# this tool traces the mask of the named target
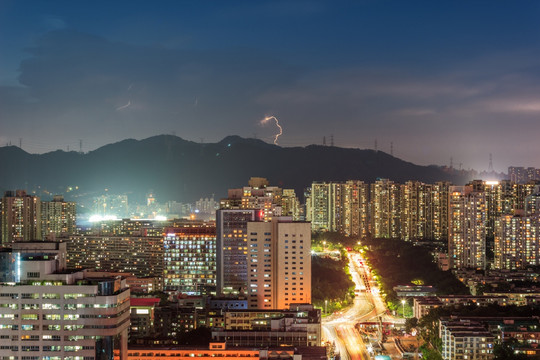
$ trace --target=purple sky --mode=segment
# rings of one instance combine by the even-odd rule
[[[261,125],[260,120],[274,114],[283,126],[282,147],[320,143],[332,135],[337,146],[372,149],[377,138],[379,150],[390,152],[392,142],[395,156],[420,164],[448,164],[451,157],[465,168],[487,169],[491,152],[495,170],[504,172],[509,165],[540,167],[540,2],[446,1],[188,1],[51,1],[1,1],[0,11],[0,145],[20,143],[27,152],[39,153],[60,149],[78,150],[82,138],[84,152],[127,138],[139,139],[159,134],[172,134],[194,141],[216,142],[228,135],[256,136],[271,143],[277,129],[272,122]]]

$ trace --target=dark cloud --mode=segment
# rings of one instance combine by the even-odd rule
[[[71,29],[48,32],[33,46],[27,49],[28,56],[20,65],[20,86],[0,87],[1,142],[24,137],[27,150],[39,152],[78,143],[83,138],[88,149],[129,137],[142,138],[152,135],[171,132],[188,139],[214,141],[231,134],[250,136],[254,133],[271,142],[273,127],[259,127],[258,120],[269,114],[278,115],[285,130],[279,142],[286,146],[320,143],[323,137],[333,134],[337,145],[366,148],[373,146],[374,138],[378,139],[380,148],[388,151],[390,142],[394,143],[395,155],[419,163],[444,163],[451,157],[469,167],[485,168],[489,152],[499,161],[499,171],[510,164],[540,166],[533,150],[538,151],[540,96],[538,54],[530,50],[500,52],[451,63],[442,63],[428,67],[381,64],[338,66],[304,66],[284,55],[264,51],[257,47],[170,48],[161,46],[146,46],[117,42]],[[297,12],[319,10],[300,7]]]
[[[140,137],[172,131],[187,138],[218,137],[242,130],[242,125],[257,122],[267,109],[255,103],[254,99],[275,86],[282,86],[294,80],[299,71],[266,54],[248,48],[216,51],[189,51],[144,47],[112,42],[102,38],[70,30],[49,32],[33,47],[27,49],[30,56],[21,63],[19,80],[22,87],[1,88],[7,111],[2,117],[12,116],[24,121],[38,122],[35,129],[37,133],[40,127],[62,129],[64,137],[94,137],[94,142],[100,142],[103,132],[117,139],[127,136]],[[16,126],[9,132],[16,133]],[[102,139],[111,142],[111,137]]]

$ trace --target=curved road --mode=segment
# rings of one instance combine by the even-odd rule
[[[328,341],[335,343],[337,351],[343,360],[351,360],[370,359],[364,344],[362,338],[354,325],[359,322],[368,321],[386,313],[386,309],[384,303],[379,295],[375,283],[371,278],[368,270],[363,264],[364,262],[359,253],[349,253],[349,267],[352,278],[356,285],[355,291],[356,295],[353,305],[346,310],[341,315],[334,314],[324,318],[322,322],[323,338]]]

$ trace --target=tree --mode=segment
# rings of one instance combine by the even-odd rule
[[[521,353],[516,354],[514,349],[518,343],[517,339],[511,338],[504,342],[496,345],[494,347],[493,353],[496,360],[524,360],[528,358],[525,354]]]
[[[418,319],[415,317],[411,317],[413,318],[407,318],[405,322],[405,330],[407,333],[411,333],[412,330],[418,327]]]

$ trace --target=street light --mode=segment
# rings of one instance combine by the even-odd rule
[[[326,252],[326,241],[323,241],[323,251]]]
[[[327,307],[328,301],[329,300],[325,299],[325,314],[327,314]]]
[[[404,311],[405,305],[406,300],[405,302],[405,300],[401,300],[402,306],[403,317],[405,318],[405,309]]]

